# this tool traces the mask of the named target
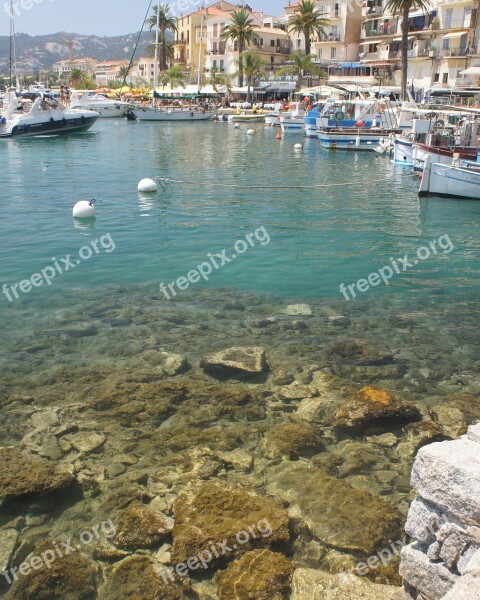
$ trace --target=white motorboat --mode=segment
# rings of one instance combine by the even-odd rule
[[[359,128],[350,131],[346,128],[330,128],[323,130],[319,130],[318,135],[319,140],[322,147],[332,150],[340,149],[341,150],[353,150],[374,151],[380,142],[386,142],[392,133],[399,133],[399,129],[390,131],[384,129],[378,128],[363,129]]]
[[[48,134],[62,134],[88,130],[95,122],[99,115],[96,111],[68,109],[52,97],[47,95],[40,95],[29,99],[33,101],[29,108],[20,96],[11,101],[1,117],[0,126],[0,137],[7,138],[16,136],[29,137]]]
[[[99,94],[90,95],[86,93],[76,100],[71,104],[71,109],[81,109],[92,110],[99,113],[99,118],[106,118],[121,117],[125,116],[129,109],[134,108],[129,102],[113,100],[109,99],[103,95]]]
[[[454,164],[448,165],[432,161],[429,155],[425,161],[424,169],[419,191],[419,196],[437,195],[442,196],[464,198],[480,199],[480,163],[470,162],[466,161],[459,164]]]

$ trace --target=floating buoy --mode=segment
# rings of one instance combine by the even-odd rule
[[[240,124],[239,123],[235,123],[234,126],[235,129],[239,129],[240,128]]]
[[[250,135],[255,135],[256,131],[254,129],[250,129],[247,131],[247,135],[252,136]]]
[[[74,205],[72,213],[74,218],[79,218],[81,219],[94,217],[96,213],[95,208],[93,205],[95,202],[95,198],[90,201],[84,200],[78,202]]]
[[[360,128],[364,126],[364,124],[363,120],[359,119],[356,124],[358,128],[359,127]]]
[[[304,146],[300,143],[296,143],[294,146],[294,149],[297,150],[301,150],[303,147]]]
[[[357,136],[356,139],[355,143],[356,147],[359,147],[361,144],[360,136]]]
[[[153,179],[145,178],[140,181],[138,185],[138,191],[141,192],[156,192],[158,188],[156,183]]]

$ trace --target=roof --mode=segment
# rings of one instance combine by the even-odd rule
[[[258,33],[272,33],[276,35],[283,35],[288,36],[288,33],[282,29],[278,28],[266,27],[256,27],[255,26],[254,31]]]

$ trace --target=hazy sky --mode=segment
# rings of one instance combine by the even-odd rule
[[[13,0],[16,31],[33,35],[40,35],[62,31],[87,34],[114,36],[139,31],[149,4],[149,0]],[[288,0],[249,0],[255,10],[262,10],[269,14],[283,14],[283,5],[288,4]],[[10,0],[0,0],[0,35],[9,35],[9,13],[6,9],[10,6]],[[183,13],[192,12],[199,4],[193,4],[191,0],[170,0],[170,4],[178,6],[177,14],[181,13],[181,8],[187,5],[187,10]],[[239,0],[231,0],[235,5]],[[194,7],[189,10],[188,6]],[[158,1],[154,0],[153,5]]]

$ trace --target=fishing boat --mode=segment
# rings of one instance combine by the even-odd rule
[[[103,95],[99,94],[90,95],[86,93],[72,103],[70,108],[75,109],[83,109],[92,110],[99,113],[99,118],[105,118],[122,117],[126,115],[127,111],[134,107],[130,103],[122,101],[112,100],[107,98]]]
[[[461,159],[475,159],[478,151],[478,139],[480,131],[480,122],[466,120],[457,127],[445,127],[444,122],[438,121],[431,132],[427,136],[425,142],[417,142],[413,144],[412,155],[412,161],[414,169],[418,171],[423,171],[427,157],[431,157],[432,162],[450,165],[457,154]]]
[[[228,121],[231,123],[254,122],[265,122],[265,115],[259,114],[243,114],[236,115],[238,114],[228,116]]]
[[[331,128],[318,131],[318,136],[321,146],[331,150],[374,151],[378,144],[387,140],[392,133],[400,133],[400,129],[391,131],[380,128],[374,127],[366,129],[358,128],[354,132],[344,128]]]
[[[451,197],[464,198],[480,199],[480,163],[467,161],[460,164],[454,164],[448,165],[432,161],[432,157],[428,156],[425,161],[424,169],[418,194],[422,196],[434,195]]]
[[[48,134],[61,134],[77,132],[88,130],[95,122],[99,116],[97,112],[85,110],[77,110],[66,108],[50,95],[28,95],[22,94],[11,101],[1,117],[0,124],[0,138],[21,137],[29,137]]]

